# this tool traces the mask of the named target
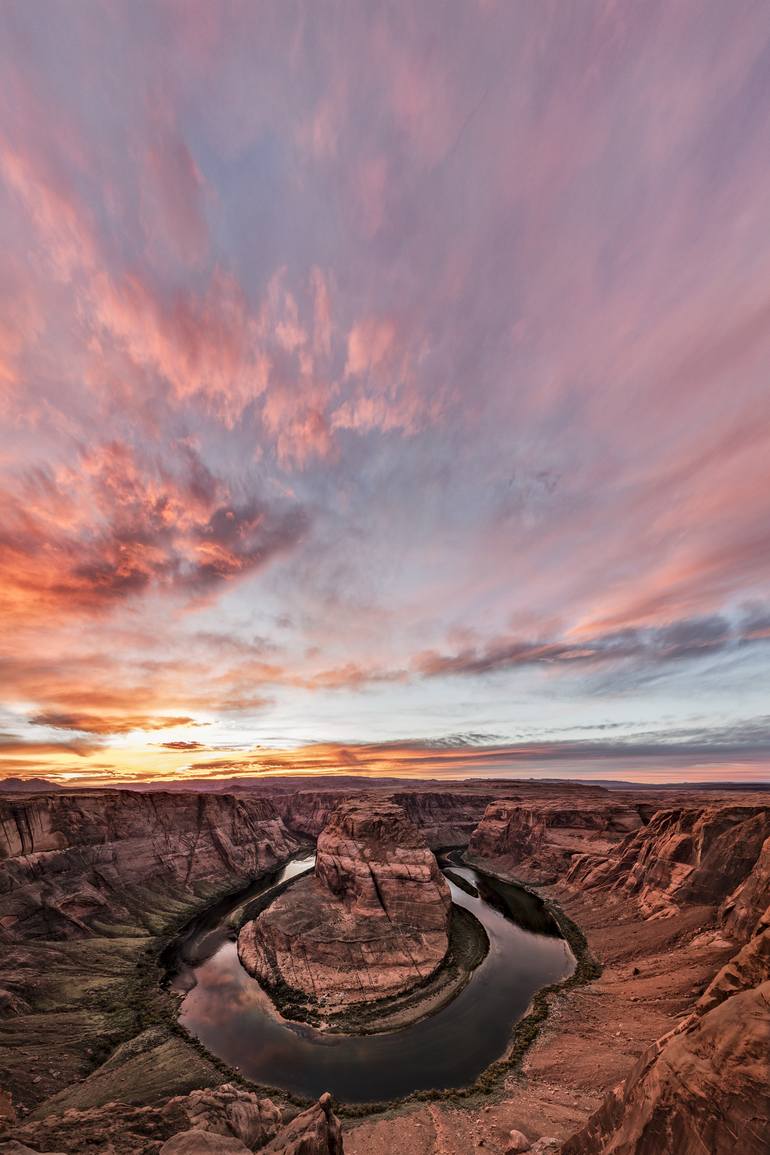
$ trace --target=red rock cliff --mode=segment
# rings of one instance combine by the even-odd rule
[[[333,1015],[351,1004],[371,1001],[405,991],[437,969],[447,952],[451,899],[447,885],[425,841],[399,806],[387,801],[364,799],[344,803],[335,811],[319,839],[315,874],[294,884],[262,914],[240,931],[238,950],[244,966],[271,988],[283,984],[312,998]]]

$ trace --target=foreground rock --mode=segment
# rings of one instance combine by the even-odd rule
[[[770,1149],[770,906],[761,907],[768,899],[768,840],[760,841],[770,819],[769,809],[723,808],[721,812],[710,809],[683,819],[672,811],[650,825],[676,840],[685,870],[673,871],[670,856],[663,858],[656,873],[657,888],[650,887],[647,857],[630,872],[629,887],[641,887],[643,909],[652,910],[652,922],[662,910],[671,918],[674,901],[681,907],[689,897],[702,897],[705,892],[716,902],[735,881],[737,871],[744,875],[718,911],[717,922],[744,945],[719,970],[687,1017],[645,1051],[623,1084],[613,1090],[586,1126],[564,1146],[564,1155],[701,1155],[734,1155],[737,1145],[742,1155],[762,1155]],[[729,851],[721,872],[715,868],[714,854]]]
[[[130,1107],[116,1102],[86,1112],[70,1111],[63,1117],[28,1124],[18,1129],[19,1138],[0,1145],[0,1155],[47,1155],[52,1141],[62,1146],[56,1150],[73,1155],[101,1155],[112,1151],[125,1155],[237,1155],[256,1152],[271,1155],[344,1155],[341,1129],[327,1093],[301,1114],[229,1083],[215,1089],[198,1091],[154,1107]]]
[[[645,1053],[622,1086],[612,1093],[586,1127],[563,1147],[563,1155],[696,1155],[707,1150],[710,1155],[764,1155],[770,1148],[770,978],[755,987],[735,992],[701,1016],[697,1011]]]
[[[285,997],[287,993],[321,1009],[326,1016],[337,1015],[356,1004],[368,1003],[405,992],[437,971],[447,953],[451,896],[434,856],[400,807],[389,801],[363,799],[344,803],[333,813],[318,842],[315,874],[294,884],[265,911],[241,930],[237,947],[243,965],[269,989]]]

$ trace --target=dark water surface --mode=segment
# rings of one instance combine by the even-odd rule
[[[313,1098],[328,1090],[340,1101],[357,1102],[397,1098],[419,1089],[457,1087],[471,1083],[485,1067],[503,1054],[516,1022],[523,1016],[537,989],[570,976],[575,966],[575,958],[539,899],[517,888],[498,888],[493,880],[470,867],[451,865],[451,871],[473,885],[479,895],[468,894],[449,879],[453,901],[471,912],[483,924],[491,944],[488,955],[472,975],[465,989],[443,1010],[411,1026],[387,1034],[351,1037],[325,1035],[306,1025],[278,1020],[271,1002],[257,982],[240,966],[228,919],[260,893],[306,871],[315,861],[312,857],[290,863],[273,878],[214,905],[187,926],[165,954],[164,962],[175,975],[171,986],[186,993],[180,1006],[180,1022],[212,1052],[249,1079]]]

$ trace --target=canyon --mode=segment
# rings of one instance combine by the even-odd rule
[[[467,1152],[561,1151],[566,1155],[690,1155],[736,1151],[759,1155],[770,1142],[770,808],[762,792],[613,789],[521,781],[450,784],[360,783],[339,790],[331,779],[325,788],[270,786],[234,793],[99,790],[0,795],[0,1152],[177,1153],[203,1151],[257,1151],[361,1155],[463,1155]],[[298,1103],[279,1091],[248,1086],[179,1028],[159,979],[158,958],[169,935],[205,905],[272,872],[318,839],[317,874],[297,882],[241,930],[243,959],[250,948],[252,929],[264,917],[271,943],[299,887],[314,896],[303,905],[318,926],[333,910],[349,921],[392,927],[384,963],[399,961],[393,945],[407,927],[427,952],[406,978],[403,966],[370,966],[365,998],[379,999],[440,961],[445,903],[428,848],[450,847],[496,876],[529,886],[585,936],[585,964],[576,978],[537,997],[537,1028],[523,1020],[528,1042],[487,1088],[431,1094],[386,1111],[354,1112],[332,1102]],[[352,1001],[350,954],[325,977],[329,1011],[342,1010]],[[288,948],[246,962],[296,983]]]

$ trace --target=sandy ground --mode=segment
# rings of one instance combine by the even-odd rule
[[[345,1127],[345,1155],[468,1155],[474,1151],[505,1155],[510,1131],[517,1128],[533,1140],[545,1135],[564,1139],[578,1129],[599,1105],[605,1093],[623,1079],[645,1047],[676,1024],[734,948],[711,927],[713,908],[692,907],[670,919],[643,921],[632,903],[591,900],[553,888],[548,891],[583,929],[593,954],[605,967],[601,979],[553,999],[550,1016],[518,1075],[508,1078],[502,1095],[474,1107],[428,1104]]]

